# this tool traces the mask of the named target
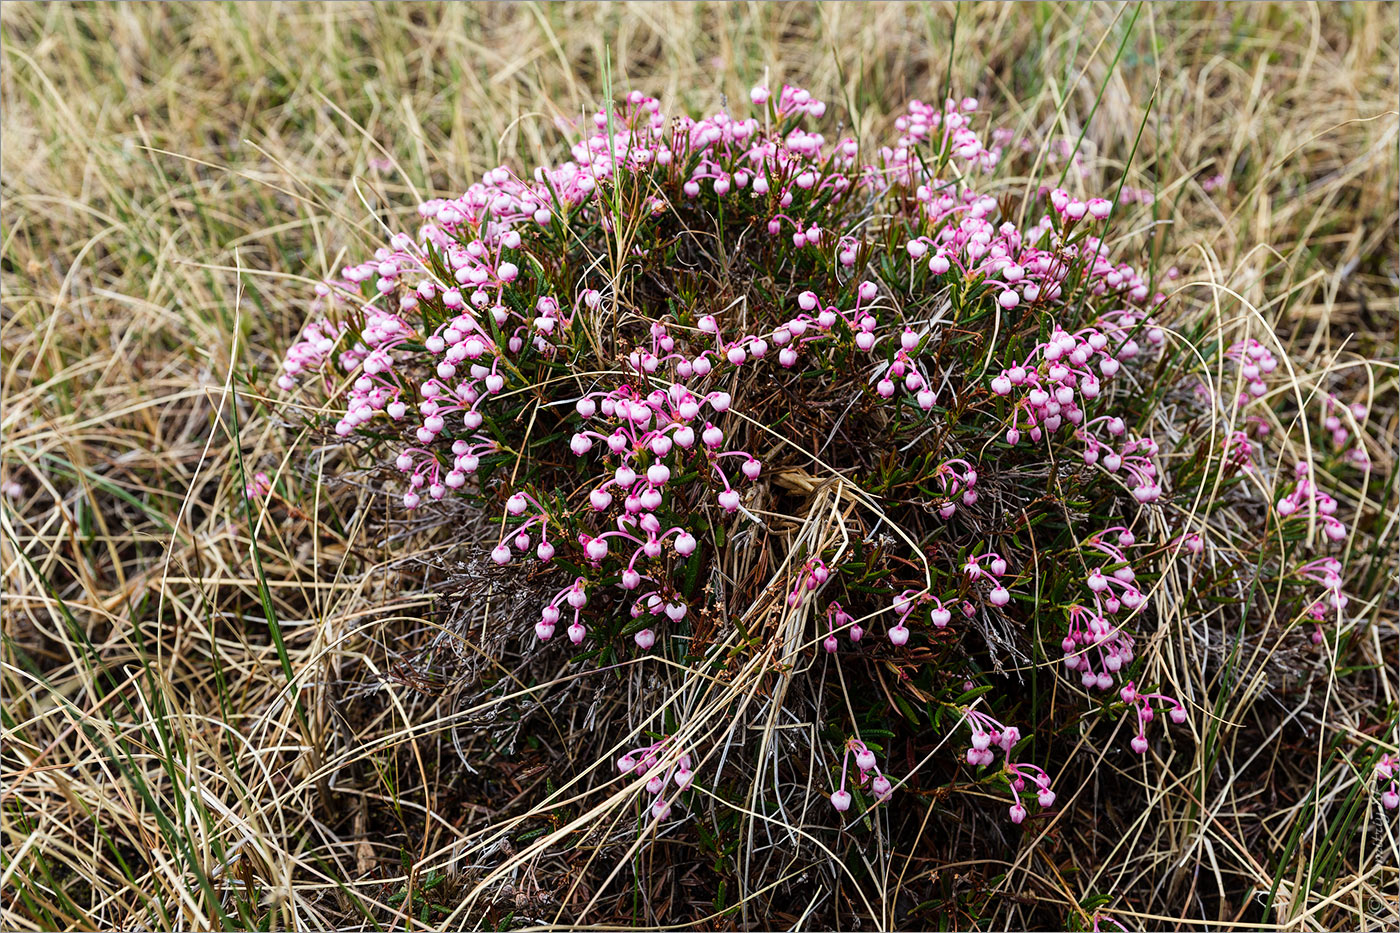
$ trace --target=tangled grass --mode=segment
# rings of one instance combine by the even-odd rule
[[[1393,7],[675,7],[40,7],[4,7],[4,483],[18,485],[4,512],[5,921],[18,928],[626,925],[977,927],[1382,927],[1396,925],[1396,840],[1372,768],[1396,746],[1396,249]],[[489,560],[490,514],[453,498],[408,515],[384,490],[393,466],[355,453],[285,409],[274,368],[303,322],[309,285],[415,221],[408,212],[429,193],[449,197],[502,161],[521,169],[558,162],[568,137],[550,122],[589,113],[603,101],[605,48],[619,80],[696,113],[745,99],[763,64],[811,63],[780,77],[811,88],[860,139],[889,138],[898,106],[947,84],[973,94],[1032,147],[982,184],[1000,199],[1062,174],[1083,191],[1152,191],[1110,242],[1115,255],[1182,270],[1171,291],[1172,321],[1214,354],[1252,336],[1287,362],[1264,396],[1264,465],[1272,474],[1308,460],[1346,518],[1347,617],[1316,648],[1282,605],[1299,594],[1275,579],[1254,596],[1269,612],[1191,612],[1184,554],[1152,557],[1160,616],[1146,650],[1151,677],[1192,711],[1142,759],[1128,750],[1118,714],[1097,717],[1022,632],[1025,614],[948,639],[918,626],[904,656],[887,647],[823,663],[816,629],[781,640],[785,560],[879,534],[879,499],[811,468],[764,475],[767,531],[715,559],[729,606],[757,607],[734,663],[711,672],[626,654],[584,665],[531,646],[543,580]],[[900,671],[958,671],[970,661],[1004,668],[993,685],[1056,749],[1053,815],[1017,828],[954,754],[967,734],[904,710]],[[682,728],[697,757],[686,820],[638,821],[637,794],[611,778],[620,736]],[[847,831],[824,800],[854,720],[868,727],[885,772],[914,779]],[[1265,560],[1268,541],[1244,533],[1269,512],[1267,499],[1229,503],[1204,486],[1232,515],[1220,561]],[[1323,398],[1363,401],[1367,472],[1331,446]],[[793,406],[789,440],[824,439],[854,387],[835,384]],[[689,639],[736,645],[726,612],[697,618]],[[1149,387],[1156,409],[1190,406],[1159,379]],[[1017,562],[1018,592],[1054,575]],[[981,496],[1009,495],[985,469]],[[847,449],[872,454],[883,440],[853,438]],[[669,704],[685,722],[647,723]],[[773,460],[757,426],[747,448]],[[918,538],[906,516],[885,531]]]

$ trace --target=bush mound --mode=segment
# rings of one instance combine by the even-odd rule
[[[620,876],[677,885],[670,922],[815,911],[834,922],[925,923],[950,906],[976,911],[956,874],[929,870],[964,859],[1010,861],[1029,843],[1055,861],[1076,844],[1112,856],[1092,825],[1097,807],[1141,811],[1166,760],[1208,755],[1221,700],[1203,686],[1251,645],[1282,643],[1299,661],[1277,681],[1324,669],[1349,623],[1346,552],[1353,505],[1322,476],[1367,477],[1363,406],[1329,395],[1315,420],[1295,363],[1255,321],[1189,311],[1168,294],[1176,271],[1114,255],[1151,210],[1148,192],[1074,196],[1064,175],[1024,197],[982,193],[1003,160],[1022,156],[1006,131],[983,132],[976,101],[911,102],[889,141],[825,137],[826,106],[801,89],[755,87],[749,116],[671,117],[637,92],[599,111],[567,161],[522,175],[501,166],[456,198],[423,202],[420,224],[320,286],[278,383],[315,411],[324,441],[367,470],[400,519],[442,512],[437,532],[453,558],[428,571],[442,600],[442,629],[413,660],[432,676],[470,678],[475,695],[509,699],[514,721],[464,757],[472,774],[531,749],[549,776],[518,793],[471,799],[499,815],[474,846],[464,895],[475,910],[514,904],[517,920],[561,914],[508,896],[520,865],[564,865],[566,851],[598,850],[541,897],[628,898]],[[1395,807],[1390,760],[1374,752],[1376,807]],[[1104,898],[1157,883],[1138,867]],[[893,916],[876,909],[895,874],[904,885]],[[1101,923],[1093,903],[1048,925]],[[584,744],[558,743],[565,718]]]

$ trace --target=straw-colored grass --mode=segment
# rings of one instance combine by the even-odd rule
[[[1378,817],[1350,755],[1359,743],[1394,743],[1397,696],[1396,446],[1397,248],[1397,7],[1392,4],[824,4],[11,4],[2,7],[3,215],[0,219],[3,477],[24,490],[0,510],[3,610],[0,884],[5,929],[490,927],[556,923],[820,928],[870,918],[882,926],[1008,927],[1087,922],[1099,904],[1130,928],[1387,929],[1400,923],[1396,822]],[[1087,141],[1085,191],[1119,177],[1140,125],[1146,128],[1126,179],[1159,178],[1160,261],[1183,269],[1181,300],[1208,314],[1218,298],[1325,376],[1370,378],[1372,484],[1347,491],[1362,515],[1353,560],[1368,562],[1356,627],[1319,693],[1278,688],[1318,662],[1269,641],[1244,646],[1229,689],[1200,677],[1202,642],[1169,643],[1166,675],[1216,711],[1196,758],[1141,775],[1140,809],[1081,799],[1047,830],[1080,856],[1055,862],[1029,833],[1012,861],[994,865],[939,815],[936,795],[904,803],[940,842],[894,854],[866,835],[860,844],[884,883],[853,904],[823,897],[822,837],[749,801],[727,801],[722,831],[699,852],[691,836],[637,837],[620,788],[594,789],[589,769],[611,751],[590,738],[627,719],[629,696],[685,696],[701,734],[721,737],[737,709],[759,741],[798,755],[813,722],[780,721],[779,639],[719,683],[676,669],[522,680],[478,622],[514,594],[442,532],[466,513],[405,522],[339,452],[324,455],[268,404],[277,356],[303,320],[308,284],[375,242],[383,216],[407,217],[421,197],[455,192],[501,161],[527,166],[559,157],[565,122],[599,105],[606,56],[617,88],[637,87],[685,110],[741,98],[762,74],[808,87],[871,132],[909,97],[933,97],[944,76],[1023,137]],[[788,540],[841,534],[831,516],[867,506],[827,484],[788,531]],[[279,478],[267,507],[244,507],[242,477],[257,467]],[[420,660],[451,633],[447,659]]]

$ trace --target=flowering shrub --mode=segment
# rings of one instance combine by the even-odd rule
[[[909,104],[886,143],[823,135],[825,105],[801,89],[756,87],[749,114],[664,117],[658,101],[635,93],[597,113],[564,162],[522,174],[500,166],[458,197],[420,204],[421,223],[317,287],[301,337],[286,353],[280,388],[315,392],[331,413],[327,431],[386,465],[381,482],[407,513],[461,498],[489,515],[495,530],[469,545],[531,581],[539,597],[508,622],[531,654],[568,642],[556,665],[654,657],[709,677],[725,677],[765,650],[772,669],[838,672],[866,705],[820,704],[827,744],[817,755],[842,774],[829,803],[846,812],[850,760],[872,802],[896,801],[899,786],[992,784],[1007,790],[1012,824],[1055,808],[1054,772],[1070,753],[1051,739],[1069,716],[1129,722],[1117,748],[1131,756],[1166,755],[1207,718],[1206,699],[1163,684],[1159,647],[1177,620],[1205,610],[1295,624],[1346,624],[1345,567],[1327,550],[1347,540],[1345,506],[1319,487],[1309,464],[1275,479],[1264,448],[1278,356],[1256,336],[1209,343],[1157,287],[1173,275],[1114,256],[1108,236],[1128,202],[1150,204],[1152,196],[1080,198],[1053,186],[1020,200],[985,194],[1011,135],[999,130],[984,144],[975,100]],[[716,793],[726,779],[717,757],[675,706],[667,737],[621,756],[619,771],[647,777],[651,817],[663,821],[703,760]],[[971,730],[961,779],[954,760],[891,780],[876,764],[873,736],[912,748],[917,731]],[[1342,469],[1365,469],[1364,443],[1343,428],[1331,396],[1324,417]],[[1281,588],[1290,598],[1263,609],[1250,600],[1256,586]],[[839,508],[811,509],[815,489],[838,489]],[[1070,694],[1050,713],[1038,695]]]

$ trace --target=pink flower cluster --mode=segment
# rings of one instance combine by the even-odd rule
[[[853,756],[858,772],[856,783],[857,787],[865,787],[868,781],[870,791],[878,804],[888,800],[893,790],[893,785],[879,768],[875,754],[859,739],[852,737],[847,740],[843,757],[840,783],[837,790],[830,795],[831,804],[837,811],[844,812],[849,809],[852,802],[852,794],[846,789],[849,766]]]
[[[1359,425],[1364,423],[1368,415],[1368,408],[1363,402],[1356,402],[1346,407],[1337,397],[1329,393],[1323,400],[1324,417],[1323,426],[1328,431],[1333,447],[1338,451],[1343,451],[1347,462],[1361,470],[1369,470],[1371,465],[1364,443],[1354,442],[1351,432],[1343,422],[1340,412],[1347,410]]]
[[[1342,591],[1341,561],[1333,557],[1325,557],[1306,562],[1295,571],[1295,575],[1303,580],[1323,586],[1324,594],[1308,604],[1305,614],[1315,622],[1312,638],[1313,643],[1319,645],[1323,642],[1324,636],[1320,623],[1329,619],[1339,619],[1347,606],[1349,599]]]
[[[1275,511],[1281,521],[1316,522],[1326,542],[1341,543],[1349,537],[1350,529],[1337,515],[1339,505],[1336,499],[1318,487],[1312,465],[1299,461],[1295,464],[1293,489],[1276,500]],[[1307,604],[1305,612],[1314,622],[1312,642],[1319,645],[1325,640],[1320,622],[1340,618],[1349,600],[1342,590],[1341,562],[1332,556],[1306,561],[1293,572],[1295,578],[1322,586],[1324,593]],[[1249,339],[1231,345],[1226,356],[1235,361],[1247,388],[1235,400],[1240,407],[1268,392],[1266,377],[1277,369],[1278,362],[1275,356],[1257,340]],[[1324,424],[1335,447],[1343,448],[1352,437],[1338,414],[1342,404],[1329,394],[1324,400]],[[1237,431],[1225,442],[1235,448],[1234,460],[1248,466],[1253,458],[1252,445],[1246,432]],[[1370,463],[1363,445],[1358,443],[1347,451],[1347,461],[1361,469],[1369,469]],[[1366,407],[1358,402],[1349,412],[1360,421],[1367,415]],[[1259,435],[1267,433],[1267,425],[1262,420],[1250,418]]]
[[[883,164],[901,167],[907,171],[905,177],[915,183],[921,179],[917,168],[917,148],[934,142],[937,152],[955,155],[967,163],[969,168],[975,166],[989,172],[999,161],[1001,148],[1010,140],[1010,133],[994,133],[993,147],[988,148],[970,127],[971,114],[980,106],[975,98],[967,97],[959,101],[947,100],[941,113],[936,107],[916,100],[910,103],[906,114],[896,118],[895,128],[901,135],[894,147],[882,147],[879,151]]]
[[[1081,682],[1086,689],[1108,690],[1112,688],[1115,674],[1134,659],[1134,637],[1100,613],[1076,603],[1069,608],[1069,629],[1061,644],[1065,668],[1080,675]]]
[[[988,587],[987,599],[993,606],[1003,607],[1010,601],[1011,595],[1008,589],[1001,583],[1001,578],[1008,573],[1007,561],[994,551],[982,554],[968,557],[964,565],[964,571],[969,581],[983,581]]]
[[[1106,691],[1113,687],[1116,679],[1133,661],[1135,640],[1116,616],[1125,609],[1130,614],[1144,604],[1145,596],[1137,584],[1137,575],[1125,550],[1137,544],[1136,535],[1126,527],[1116,526],[1094,533],[1083,545],[1107,559],[1106,563],[1093,567],[1087,575],[1086,584],[1093,600],[1093,609],[1079,603],[1069,608],[1069,629],[1061,643],[1066,669],[1079,673],[1084,688]],[[1121,699],[1137,712],[1135,735],[1130,743],[1133,750],[1142,755],[1148,748],[1145,725],[1154,718],[1152,700],[1170,706],[1172,721],[1184,722],[1187,711],[1177,699],[1161,694],[1139,692],[1135,684],[1130,681],[1119,690]],[[1202,553],[1204,545],[1200,535],[1188,532],[1176,540],[1180,549],[1192,555]],[[1111,543],[1107,537],[1116,533]]]
[[[1343,542],[1348,536],[1348,529],[1336,516],[1338,504],[1335,499],[1317,488],[1310,465],[1300,462],[1295,467],[1295,485],[1293,491],[1277,500],[1276,511],[1283,520],[1295,516],[1303,520],[1313,515],[1320,525],[1325,539],[1332,542]],[[1317,624],[1329,618],[1339,619],[1349,600],[1342,591],[1341,562],[1335,558],[1328,557],[1307,561],[1294,572],[1297,578],[1323,586],[1324,594],[1310,603],[1306,609],[1308,615]],[[1314,626],[1312,639],[1315,644],[1321,644],[1324,635],[1319,624]]]
[[[737,483],[756,481],[761,474],[761,462],[743,450],[724,450],[725,431],[702,416],[706,406],[715,417],[729,410],[730,396],[721,390],[697,395],[678,382],[644,393],[628,383],[613,391],[589,393],[574,404],[582,427],[570,440],[570,450],[581,459],[595,453],[603,472],[587,496],[591,511],[611,519],[600,534],[579,533],[578,540],[589,566],[599,568],[612,552],[612,541],[620,544],[627,561],[619,559],[618,587],[638,595],[632,606],[633,619],[648,614],[679,622],[687,613],[687,604],[659,574],[667,541],[680,560],[691,557],[699,543],[690,528],[661,519],[675,514],[672,499],[679,477],[689,473],[701,478],[686,483],[687,500],[710,494],[723,512],[732,513],[741,506]],[[647,626],[633,635],[640,648],[651,648],[656,632]],[[668,337],[653,327],[658,350],[670,351],[673,345]],[[580,621],[570,628],[571,640],[582,641]],[[738,469],[726,470],[726,462],[738,460]],[[648,368],[644,360],[635,360],[644,374]]]
[[[823,641],[823,648],[828,653],[834,653],[838,650],[839,644],[836,632],[844,629],[853,643],[858,643],[864,635],[864,630],[842,607],[840,603],[833,601],[828,605],[826,614],[827,626],[827,634]]]
[[[1228,463],[1236,469],[1246,472],[1254,471],[1256,457],[1255,444],[1251,439],[1248,432],[1244,430],[1234,430],[1229,433],[1222,443],[1222,447]]]
[[[245,484],[244,493],[245,499],[251,500],[263,497],[271,491],[272,486],[271,481],[265,472],[259,471]]]
[[[944,462],[935,469],[934,478],[940,489],[949,499],[939,507],[940,518],[950,519],[956,512],[956,503],[952,500],[961,493],[960,499],[965,506],[972,506],[977,500],[977,493],[975,489],[978,473],[969,462],[962,458],[955,458]]]
[[[408,488],[402,496],[403,505],[410,510],[420,506],[425,489],[431,500],[441,500],[451,491],[463,488],[470,476],[476,473],[483,457],[500,452],[499,445],[494,441],[481,435],[473,435],[468,438],[458,438],[451,444],[452,466],[448,470],[432,450],[425,447],[410,446],[403,449],[394,461],[397,469],[408,477]],[[431,424],[436,424],[431,414],[426,420]],[[419,431],[428,430],[426,426]]]
[[[683,751],[677,752],[670,737],[664,737],[652,744],[630,750],[616,760],[616,766],[622,775],[647,776],[645,791],[653,797],[649,809],[652,817],[658,821],[666,820],[680,794],[691,786],[694,778],[690,754]],[[667,799],[668,788],[674,788]]]
[[[1400,769],[1400,760],[1393,754],[1386,753],[1381,756],[1374,769],[1374,775],[1377,780],[1383,782],[1388,782],[1388,787],[1380,794],[1380,800],[1384,808],[1393,810],[1400,806],[1400,790],[1397,790],[1396,772]]]
[[[1253,337],[1233,345],[1227,350],[1226,357],[1236,362],[1239,374],[1244,383],[1244,388],[1237,397],[1237,404],[1242,408],[1253,399],[1261,397],[1267,392],[1267,384],[1263,377],[1273,372],[1279,363],[1270,350]]]
[[[924,591],[904,590],[895,596],[893,606],[896,617],[896,624],[888,629],[887,634],[892,644],[899,646],[906,644],[911,634],[907,624],[916,610],[930,604],[929,620],[936,628],[945,628],[951,619],[951,613],[942,600]]]
[[[1034,784],[1037,802],[1041,808],[1048,808],[1054,805],[1056,798],[1049,775],[1036,765],[1013,761],[1011,756],[1015,746],[1022,738],[1016,726],[1006,726],[989,715],[971,708],[961,710],[964,720],[971,730],[971,743],[965,754],[967,762],[974,767],[989,766],[995,762],[994,748],[1001,748],[1004,759],[1004,772],[1012,792],[1012,803],[1009,809],[1010,819],[1019,825],[1029,813],[1020,796],[1027,788],[1027,778]]]
[[[1147,725],[1155,719],[1155,713],[1152,706],[1154,702],[1167,708],[1172,721],[1178,724],[1185,723],[1188,713],[1180,701],[1172,697],[1158,693],[1140,693],[1131,680],[1120,689],[1120,697],[1130,710],[1135,710],[1134,723],[1135,734],[1130,743],[1132,750],[1140,754],[1145,754],[1149,746],[1146,734]]]
[[[1061,299],[1068,277],[1077,269],[1087,278],[1090,295],[1146,306],[1149,291],[1147,283],[1130,264],[1113,264],[1102,239],[1092,234],[1075,235],[1074,228],[1081,222],[1096,223],[1108,219],[1113,203],[1102,197],[1080,202],[1058,188],[1043,192],[1050,209],[1036,224],[1024,232],[1009,222],[996,223],[989,219],[999,209],[995,199],[966,190],[960,197],[930,185],[920,185],[915,192],[924,216],[937,233],[913,238],[904,247],[915,262],[927,258],[928,272],[939,277],[956,268],[965,280],[977,282],[995,294],[995,302],[1006,311],[1027,302],[1047,306]],[[1116,329],[1132,330],[1134,313],[1122,310]],[[1123,360],[1136,353],[1136,342],[1131,347]],[[1124,336],[1123,347],[1132,338]],[[1164,299],[1158,294],[1153,304]]]
[[[1128,428],[1121,417],[1107,414],[1088,419],[1083,405],[1101,395],[1103,383],[1117,374],[1123,361],[1134,359],[1142,351],[1132,334],[1143,320],[1131,311],[1103,314],[1098,325],[1072,334],[1056,326],[1048,340],[1037,345],[1022,363],[1007,368],[991,380],[991,390],[998,396],[1009,397],[1019,390],[1004,439],[1013,446],[1021,442],[1023,425],[1033,443],[1066,427],[1072,427],[1074,436],[1085,445],[1084,459],[1087,464],[1099,463],[1111,473],[1123,473],[1131,483],[1134,496],[1142,503],[1154,502],[1163,493],[1152,458],[1158,450],[1150,438],[1131,438],[1116,448],[1112,440],[1124,436]],[[1156,325],[1146,327],[1148,342],[1157,347],[1166,338]]]
[[[1347,537],[1347,528],[1337,516],[1337,500],[1318,489],[1312,475],[1312,466],[1300,463],[1295,465],[1294,472],[1296,480],[1293,491],[1278,501],[1277,507],[1279,516],[1286,518],[1295,514],[1303,516],[1314,513],[1322,527],[1323,534],[1331,541],[1345,541]]]
[[[1207,193],[1211,193],[1225,186],[1227,179],[1223,173],[1216,173],[1201,180],[1201,189]]]
[[[801,604],[807,594],[813,593],[817,590],[826,582],[830,575],[829,569],[823,560],[819,557],[814,557],[805,562],[800,569],[794,586],[789,592],[786,599],[788,606],[795,607]]]

